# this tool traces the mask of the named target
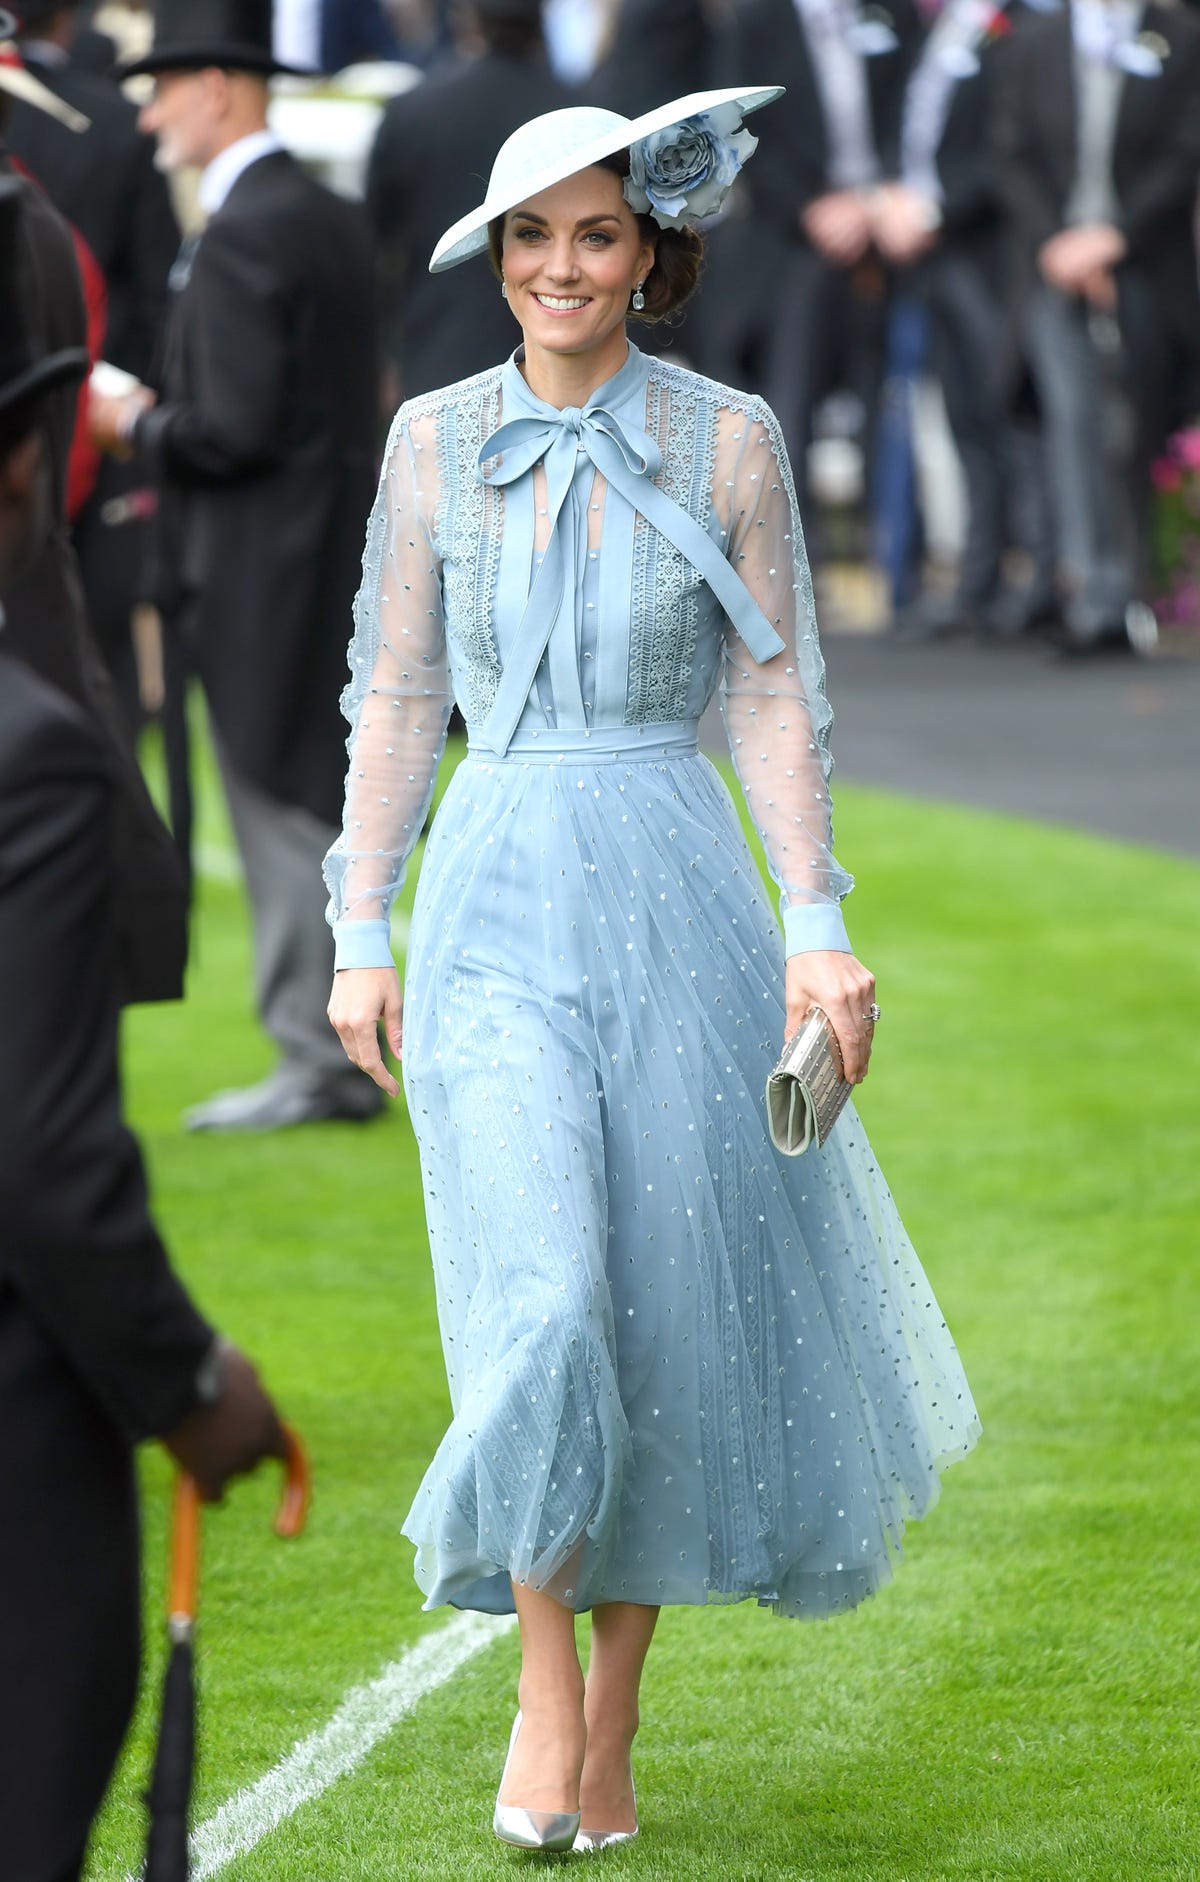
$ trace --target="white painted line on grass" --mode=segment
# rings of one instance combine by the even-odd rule
[[[207,1882],[240,1855],[250,1850],[305,1803],[319,1796],[340,1777],[350,1772],[419,1702],[451,1679],[469,1660],[517,1625],[514,1617],[492,1617],[465,1612],[427,1636],[387,1666],[375,1680],[351,1689],[325,1726],[297,1744],[283,1760],[254,1784],[239,1791],[193,1831],[189,1842],[192,1882]]]

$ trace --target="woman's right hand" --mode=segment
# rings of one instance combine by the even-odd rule
[[[335,974],[327,1013],[349,1059],[369,1075],[384,1092],[393,1097],[399,1096],[400,1085],[384,1064],[379,1047],[378,1026],[382,1020],[388,1046],[398,1060],[402,1054],[402,996],[399,975],[394,967],[340,969]]]

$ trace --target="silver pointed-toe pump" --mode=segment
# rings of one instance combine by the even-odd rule
[[[630,1831],[587,1831],[580,1829],[572,1846],[575,1853],[592,1853],[631,1841],[639,1834],[636,1828]]]
[[[533,1810],[501,1803],[498,1794],[493,1817],[493,1830],[497,1838],[511,1845],[531,1850],[560,1851],[574,1848],[580,1828],[580,1813]],[[509,1765],[521,1726],[522,1716],[519,1710],[514,1720],[500,1786],[502,1793]]]
[[[635,1827],[629,1831],[604,1831],[580,1829],[574,1840],[573,1849],[576,1853],[594,1853],[632,1840],[638,1835],[638,1828],[635,1820]],[[635,1816],[636,1814],[636,1792],[635,1794]]]

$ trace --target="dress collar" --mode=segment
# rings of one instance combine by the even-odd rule
[[[580,410],[585,411],[601,408],[614,413],[640,396],[642,417],[644,424],[644,391],[649,375],[649,362],[646,356],[629,341],[626,359],[616,374],[593,391]],[[522,344],[504,364],[501,383],[505,419],[520,416],[534,416],[552,420],[561,419],[562,409],[542,400],[531,390],[520,368],[525,352]]]

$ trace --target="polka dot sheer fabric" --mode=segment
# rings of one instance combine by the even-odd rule
[[[345,828],[326,865],[341,965],[387,964],[387,909],[426,814],[452,695],[464,706],[471,748],[450,782],[425,851],[407,957],[404,1080],[420,1151],[453,1418],[405,1522],[426,1602],[509,1612],[513,1576],[582,1609],[606,1600],[695,1604],[754,1598],[785,1615],[820,1616],[854,1605],[887,1578],[907,1520],[930,1507],[942,1467],[972,1446],[978,1426],[957,1353],[851,1106],[822,1150],[788,1162],[767,1141],[762,1087],[783,1043],[783,940],[722,780],[696,746],[696,721],[719,684],[734,760],[781,891],[788,948],[846,946],[837,904],[851,883],[831,854],[827,709],[800,526],[777,425],[764,405],[630,350],[625,367],[579,414],[563,415],[532,397],[515,363],[401,409],[370,528],[345,705],[352,725]],[[701,527],[753,596],[783,651],[758,659],[681,548],[639,511],[612,453],[597,428]],[[527,469],[490,442],[516,416],[527,418]],[[504,677],[532,659],[529,689],[506,717]]]

